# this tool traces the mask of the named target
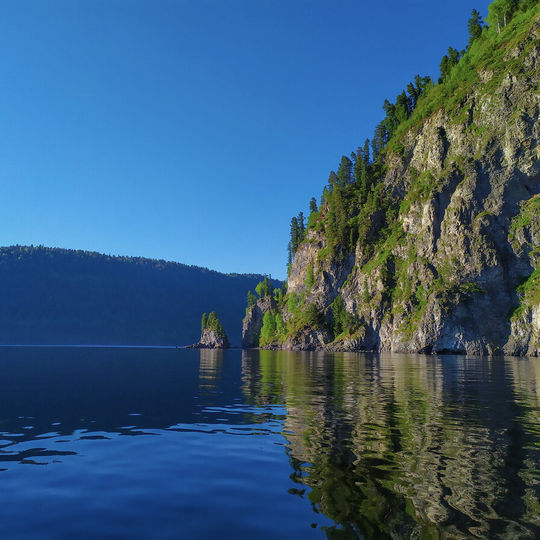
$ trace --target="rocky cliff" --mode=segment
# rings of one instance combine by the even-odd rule
[[[219,349],[229,348],[229,342],[227,336],[221,335],[215,330],[211,328],[205,328],[202,332],[199,342],[188,347],[189,348]]]
[[[188,346],[188,348],[219,349],[229,348],[230,344],[228,338],[216,313],[213,311],[208,314],[204,313],[202,316],[201,327],[201,336],[198,343]]]
[[[377,163],[369,166],[378,173],[375,189],[378,203],[369,209],[358,204],[344,217],[353,242],[335,241],[335,211],[327,200],[313,218],[294,256],[287,285],[287,294],[279,305],[264,299],[250,309],[253,314],[244,320],[244,346],[255,346],[264,312],[270,310],[282,328],[265,346],[299,350],[312,349],[477,354],[538,355],[540,348],[540,176],[539,129],[540,17],[537,8],[527,23],[518,23],[462,60],[467,66],[457,68],[450,83],[435,86],[423,103],[423,107],[390,143]],[[341,198],[354,197],[353,185],[340,190]]]
[[[273,296],[267,295],[262,298],[252,305],[248,307],[242,325],[242,344],[244,348],[255,348],[259,346],[260,333],[263,325],[263,317],[265,312],[269,311],[275,311],[277,306]]]

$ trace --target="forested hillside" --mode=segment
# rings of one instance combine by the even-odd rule
[[[540,8],[537,0],[496,0],[490,5],[486,24],[474,9],[468,22],[469,39],[461,51],[450,46],[440,61],[440,77],[416,76],[393,101],[383,100],[383,117],[371,139],[341,159],[337,171],[331,172],[319,204],[312,198],[307,223],[302,212],[292,219],[287,288],[250,305],[244,323],[244,345],[296,349],[356,350],[389,350],[397,352],[446,352],[476,354],[537,354],[540,349],[540,209],[539,100],[540,46]]]
[[[130,257],[115,257],[92,252],[35,247],[14,246],[0,249],[0,343],[37,344],[139,344],[186,345],[197,340],[200,333],[200,313],[217,311],[233,345],[240,344],[240,321],[244,313],[246,293],[263,278],[259,275],[224,274],[203,268],[158,260]]]

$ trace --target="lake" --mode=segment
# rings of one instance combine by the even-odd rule
[[[454,538],[471,537],[540,538],[540,359],[404,355],[383,355],[119,348],[1,347],[0,358],[0,538],[249,538]]]

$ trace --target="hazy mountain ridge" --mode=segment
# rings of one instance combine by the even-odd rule
[[[409,119],[402,123],[379,157],[368,165],[371,185],[366,198],[359,202],[359,181],[341,181],[340,170],[326,191],[322,206],[312,212],[303,238],[296,248],[289,273],[287,294],[281,302],[260,301],[249,309],[244,322],[244,345],[253,346],[253,336],[259,336],[259,345],[268,348],[347,350],[390,350],[396,352],[447,352],[477,354],[538,354],[540,343],[540,280],[537,273],[540,256],[540,173],[539,138],[540,10],[537,3],[518,15],[499,33],[496,28],[486,29],[443,81],[429,90]]]
[[[209,269],[172,262],[136,257],[113,256],[79,250],[70,250],[37,246],[13,246],[0,249],[0,343],[36,344],[40,343],[95,344],[186,345],[195,341],[200,333],[201,313],[216,310],[234,344],[240,343],[240,329],[238,323],[244,312],[246,291],[252,289],[262,279],[261,275],[223,274]]]

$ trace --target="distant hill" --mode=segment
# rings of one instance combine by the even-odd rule
[[[135,257],[110,256],[93,252],[41,247],[12,246],[0,248],[0,344],[138,344],[183,345],[196,342],[200,335],[200,319],[203,312],[216,311],[233,345],[240,344],[241,321],[245,311],[247,290],[253,289],[264,276],[252,274],[224,274],[204,268],[171,262]]]

